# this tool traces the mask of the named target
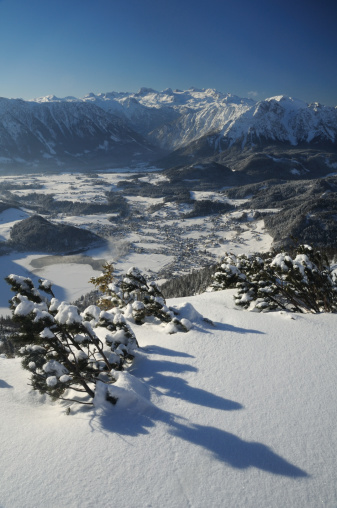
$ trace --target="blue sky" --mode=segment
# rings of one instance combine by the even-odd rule
[[[190,87],[211,88],[245,97],[249,96],[258,99],[283,94],[302,99],[308,102],[317,101],[327,105],[337,106],[337,2],[333,0],[209,0],[205,1],[193,0],[0,0],[0,96],[29,99],[45,95],[84,97],[88,92],[135,91],[144,85],[161,91],[167,87],[185,89]]]

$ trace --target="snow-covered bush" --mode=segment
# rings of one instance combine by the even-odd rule
[[[97,383],[107,386],[115,382],[115,372],[123,369],[125,365],[132,361],[137,343],[135,336],[118,307],[106,312],[93,304],[80,314],[77,306],[58,301],[53,295],[51,284],[47,281],[41,279],[39,289],[35,288],[31,279],[10,274],[6,279],[16,294],[11,301],[13,319],[20,324],[20,340],[23,345],[19,351],[23,367],[31,371],[31,383],[33,388],[41,393],[47,393],[54,399],[62,399],[85,403],[94,398]],[[106,388],[105,393],[109,400],[109,393]],[[43,295],[42,290],[48,297]]]
[[[118,282],[114,282],[112,264],[107,263],[103,267],[103,271],[100,277],[89,279],[102,294],[97,304],[103,309],[122,309],[122,312],[133,317],[135,323],[139,325],[143,324],[147,318],[153,317],[161,322],[168,323],[173,323],[172,332],[180,331],[187,332],[188,330],[180,320],[176,316],[173,310],[168,308],[164,297],[156,283],[147,281],[145,277],[138,268],[132,267],[127,272]]]
[[[300,312],[337,312],[337,283],[336,276],[326,257],[319,251],[315,251],[309,245],[300,245],[295,251],[295,255],[291,256],[285,252],[281,252],[265,257],[261,255],[242,255],[226,254],[215,273],[211,287],[213,291],[237,287],[237,293],[234,297],[236,304],[251,310],[266,311],[280,308]]]

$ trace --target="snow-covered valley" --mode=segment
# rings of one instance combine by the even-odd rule
[[[125,273],[130,266],[136,266],[153,279],[165,279],[174,275],[179,275],[216,263],[226,250],[234,252],[252,252],[269,250],[272,239],[264,230],[263,220],[253,220],[253,212],[248,212],[248,220],[242,221],[243,210],[201,217],[184,217],[194,206],[182,203],[164,202],[163,198],[153,198],[126,194],[125,198],[130,212],[124,219],[119,213],[104,213],[73,215],[66,213],[41,214],[56,224],[70,224],[93,232],[105,238],[105,244],[99,247],[88,248],[83,252],[68,256],[46,256],[46,252],[12,252],[1,256],[2,272],[0,308],[3,315],[7,312],[10,292],[2,278],[9,273],[27,274],[35,279],[48,278],[55,284],[57,297],[72,301],[93,289],[88,279],[101,271],[96,260],[114,262],[116,274]],[[49,175],[26,175],[24,185],[20,176],[0,177],[0,185],[10,189],[10,198],[26,198],[20,209],[12,208],[0,212],[0,238],[4,241],[10,239],[10,229],[19,221],[35,213],[37,209],[29,209],[29,196],[52,195],[55,202],[69,200],[74,203],[85,204],[106,204],[106,191],[118,190],[118,183],[138,175],[133,173],[104,173],[95,174],[67,173]],[[232,206],[243,204],[244,200],[230,200],[217,192],[195,192],[192,199],[228,203]],[[150,172],[141,178],[154,183],[164,181],[161,172]],[[15,202],[20,207],[20,201]]]

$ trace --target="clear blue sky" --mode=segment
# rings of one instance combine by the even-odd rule
[[[213,88],[245,97],[249,96],[258,99],[283,94],[302,99],[308,102],[317,101],[327,105],[337,105],[337,4],[336,0],[123,0],[0,0],[0,96],[29,99],[45,95],[82,97],[89,92],[136,91],[142,86],[162,90],[168,87],[184,89],[194,86],[201,88]]]

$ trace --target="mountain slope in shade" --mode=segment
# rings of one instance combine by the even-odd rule
[[[94,104],[87,104],[76,101],[53,101],[40,103],[9,99],[0,99],[0,162],[3,167],[25,167],[30,166],[31,168],[48,167],[62,168],[65,164],[75,167],[89,167],[97,164],[101,166],[118,164],[128,162],[133,159],[141,161],[151,159],[159,154],[144,138],[122,122],[120,118],[106,112]]]

